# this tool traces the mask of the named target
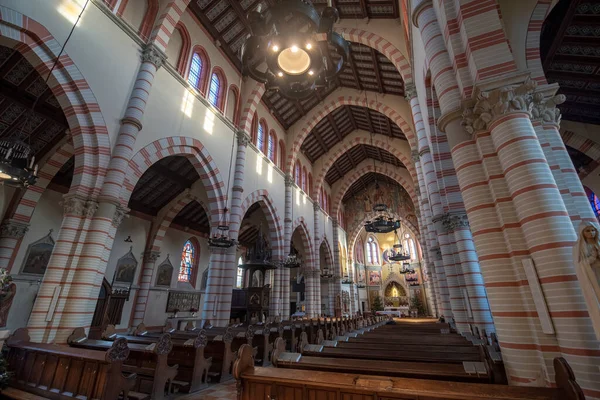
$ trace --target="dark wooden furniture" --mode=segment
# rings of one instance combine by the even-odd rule
[[[23,328],[17,330],[7,341],[8,351],[8,369],[14,373],[9,385],[20,390],[50,399],[59,400],[76,398],[81,399],[97,399],[116,400],[121,394],[126,398],[133,389],[136,381],[136,375],[132,374],[126,377],[122,374],[124,361],[128,358],[130,351],[126,339],[119,339],[113,342],[103,351],[79,349],[59,345],[31,343],[27,330]]]
[[[129,291],[123,290],[113,290],[113,288],[107,280],[103,278],[103,280],[89,333],[89,337],[92,339],[99,339],[102,333],[109,324],[116,325],[120,324],[124,305],[129,298]]]
[[[554,363],[556,374],[557,388],[539,388],[467,383],[405,378],[386,377],[317,371],[305,371],[289,369],[255,367],[250,346],[244,345],[240,350],[233,368],[233,374],[238,383],[238,400],[299,400],[310,399],[343,400],[358,399],[365,400],[420,399],[427,400],[536,400],[585,400],[583,392],[575,380],[572,370],[563,358],[555,358]]]
[[[164,334],[154,343],[149,345],[129,343],[129,357],[125,362],[123,366],[124,371],[135,373],[137,377],[135,384],[135,390],[139,392],[150,394],[151,398],[157,400],[161,400],[165,398],[165,391],[168,383],[168,393],[171,393],[171,386],[178,372],[178,365],[168,366],[168,354],[171,352],[173,345],[169,334]],[[69,345],[75,348],[97,350],[104,350],[111,347],[114,342],[101,340],[87,339],[83,328],[77,328],[68,339]]]

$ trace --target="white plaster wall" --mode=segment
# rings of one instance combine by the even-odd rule
[[[179,58],[182,49],[183,39],[179,30],[175,29],[172,35],[167,48],[166,51],[167,58],[167,62],[171,64],[176,69]]]
[[[123,13],[123,19],[129,23],[137,31],[139,30],[148,8],[148,0],[128,0],[127,4]]]

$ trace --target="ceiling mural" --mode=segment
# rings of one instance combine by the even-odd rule
[[[379,175],[376,179],[379,189],[376,189],[376,182],[374,178],[370,184],[366,185],[362,191],[355,192],[354,196],[346,200],[344,204],[345,220],[347,232],[354,232],[358,225],[363,223],[364,218],[373,211],[372,208],[374,204],[386,204],[390,212],[395,213],[404,218],[414,226],[417,226],[417,221],[414,206],[410,197],[406,190],[396,183],[392,183],[388,180]]]

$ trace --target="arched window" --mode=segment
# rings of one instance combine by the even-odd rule
[[[182,250],[180,267],[178,277],[178,282],[185,282],[189,283],[194,286],[195,275],[197,268],[198,248],[197,244],[194,239],[190,239],[185,242]]]
[[[284,170],[285,165],[285,161],[286,153],[285,144],[283,140],[280,140],[279,143],[279,168],[282,170]]]
[[[310,198],[311,196],[312,198],[312,194],[313,188],[312,190],[313,184],[313,180],[312,175],[310,172],[308,175],[308,185],[307,192]]]
[[[260,122],[257,127],[257,136],[256,145],[259,150],[259,151],[264,152],[266,128],[264,121],[260,121]]]
[[[302,171],[301,184],[302,190],[305,192],[307,192],[307,172],[306,167],[303,167]]]
[[[267,152],[267,156],[271,161],[275,163],[276,161],[276,155],[277,139],[276,135],[274,131],[271,131],[269,135],[268,141]]]
[[[243,287],[243,269],[239,266],[243,264],[243,258],[241,257],[239,257],[238,261],[238,265],[236,279],[236,288],[238,289],[242,289]]]
[[[299,160],[296,160],[296,162],[294,172],[294,180],[296,185],[299,186],[300,186],[301,173],[301,165]]]
[[[326,207],[328,215],[329,214],[331,214],[331,199],[330,195],[327,195],[327,207]]]
[[[220,103],[221,79],[217,73],[212,73],[209,91],[208,96],[208,101],[214,106],[218,108]]]
[[[362,240],[359,240],[358,243],[355,248],[355,258],[357,263],[364,264],[364,244]]]
[[[374,265],[379,265],[379,256],[378,245],[374,238],[372,236],[368,238],[366,246],[367,259],[367,263]]]
[[[584,186],[584,189],[590,203],[592,209],[597,218],[599,218],[600,216],[600,198],[592,191],[588,188],[589,187]]]
[[[188,76],[188,83],[204,95],[206,88],[207,75],[210,71],[210,67],[208,59],[204,52],[204,50],[198,46],[194,50],[191,61]]]

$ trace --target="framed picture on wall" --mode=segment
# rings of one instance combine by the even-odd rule
[[[52,228],[47,235],[40,239],[32,243],[28,246],[21,272],[21,273],[30,274],[44,275],[46,269],[55,243],[52,237]]]
[[[119,259],[117,262],[115,273],[113,280],[113,282],[118,282],[131,284],[133,283],[138,262],[132,252],[132,248],[131,246],[129,252]]]
[[[379,271],[368,271],[369,277],[369,286],[379,286],[381,283],[381,272]]]
[[[172,279],[173,273],[174,268],[170,261],[168,256],[159,266],[157,270],[156,282],[155,286],[170,287]]]

